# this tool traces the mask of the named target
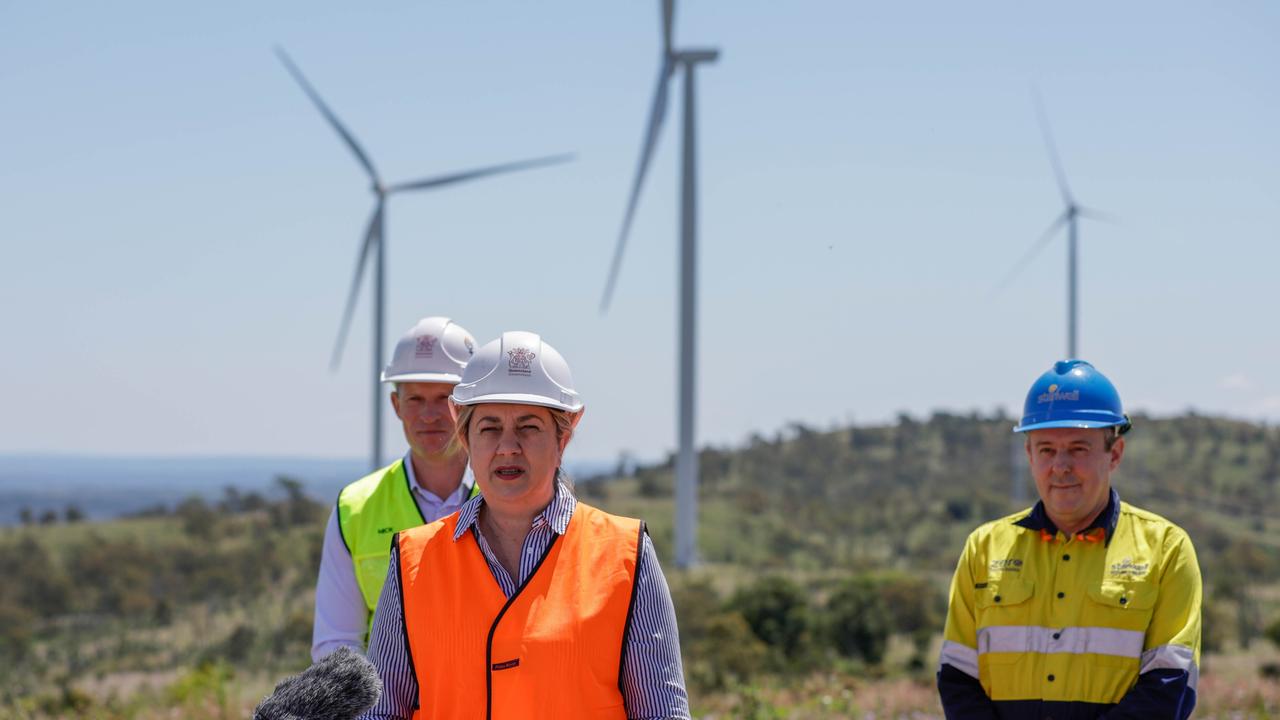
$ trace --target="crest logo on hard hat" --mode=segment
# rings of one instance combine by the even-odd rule
[[[518,348],[508,351],[508,368],[509,374],[527,376],[531,375],[531,364],[537,354],[526,348]]]
[[[432,358],[434,353],[434,348],[437,341],[436,337],[428,335],[424,335],[417,339],[415,351],[415,357],[420,358]]]
[[[464,345],[469,355],[474,355],[474,343],[471,337],[467,336],[464,339]]]

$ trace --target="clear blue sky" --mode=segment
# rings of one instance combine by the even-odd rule
[[[657,0],[533,3],[495,0],[478,3],[119,3],[64,5],[0,2],[0,453],[253,454],[364,457],[368,443],[369,295],[362,297],[343,367],[332,375],[327,366],[370,197],[361,170],[270,53],[281,42],[392,181],[567,150],[579,153],[575,164],[392,200],[389,209],[389,342],[424,314],[450,314],[484,341],[507,329],[538,330],[569,359],[588,409],[572,454],[581,459],[660,455],[674,446],[678,85],[610,315],[597,310],[658,66]],[[1114,378],[1130,408],[1164,414],[1186,409],[1280,421],[1276,279],[1280,258],[1280,6],[1269,2],[1040,4],[689,2],[677,6],[677,44],[720,46],[723,58],[699,74],[702,189],[699,440],[723,445],[800,420],[817,426],[947,410],[1017,408],[1030,381],[1065,352],[1065,242],[1055,243],[1001,293],[992,289],[1061,209],[1034,115],[1029,86],[1041,87],[1071,184],[1080,202],[1119,215],[1121,224],[1082,226],[1081,353]],[[386,452],[404,447],[393,425]]]

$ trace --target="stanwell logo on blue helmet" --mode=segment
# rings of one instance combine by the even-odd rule
[[[1058,385],[1054,384],[1049,386],[1048,390],[1037,397],[1037,402],[1042,404],[1057,401],[1079,401],[1079,390],[1070,391],[1070,392],[1059,391]]]

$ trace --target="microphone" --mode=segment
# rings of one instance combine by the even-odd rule
[[[253,720],[352,720],[374,706],[381,694],[382,685],[375,668],[365,657],[348,647],[342,647],[298,674],[282,680],[275,688],[254,710]]]

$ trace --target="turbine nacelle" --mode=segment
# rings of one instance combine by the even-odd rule
[[[705,62],[713,62],[718,60],[720,53],[718,49],[710,48],[696,48],[687,50],[673,51],[670,56],[673,63],[693,64]]]

